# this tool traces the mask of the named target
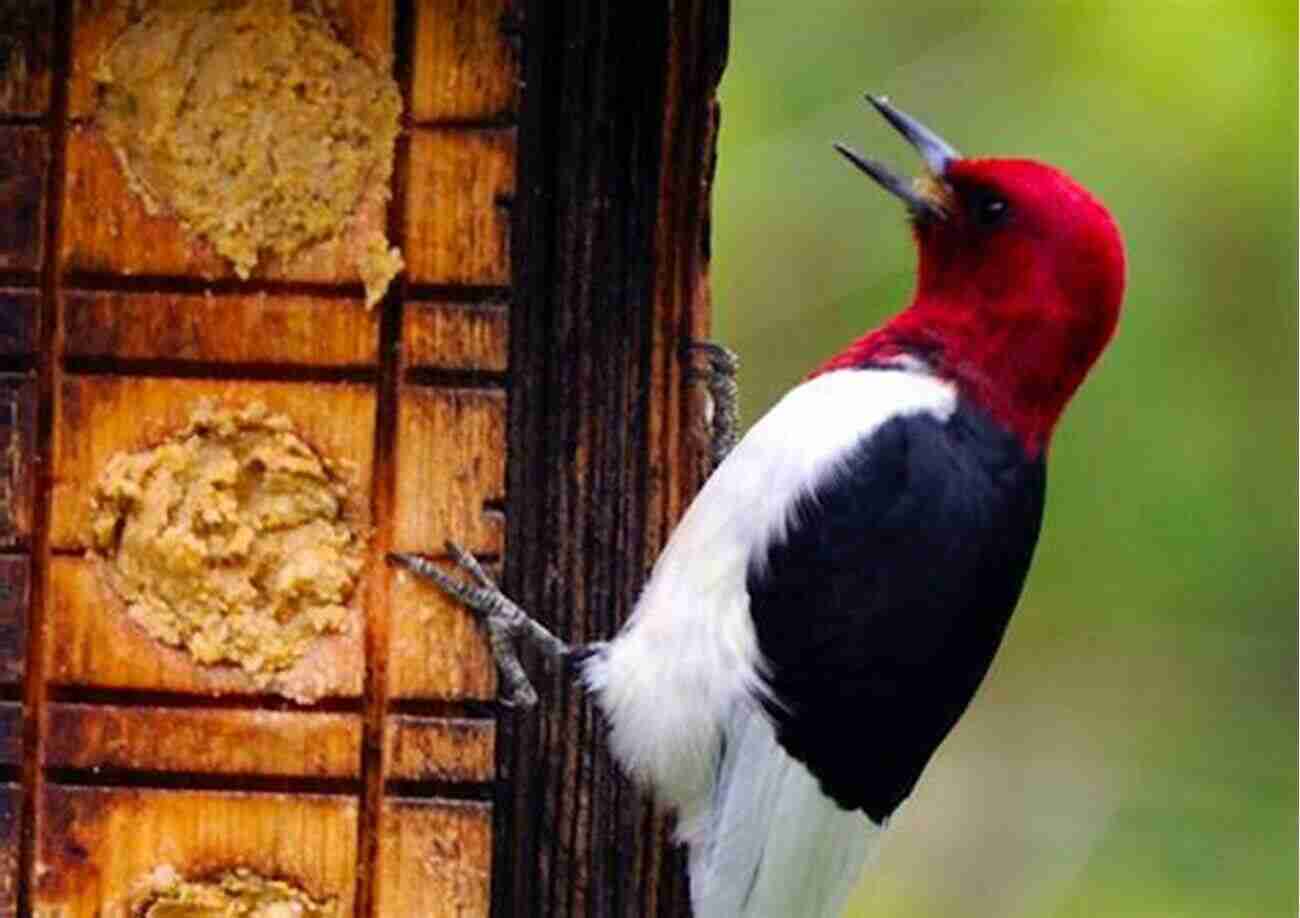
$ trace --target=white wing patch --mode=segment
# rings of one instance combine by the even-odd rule
[[[715,794],[723,738],[735,714],[763,692],[761,660],[745,585],[750,563],[764,563],[768,547],[784,533],[797,500],[808,493],[861,441],[891,418],[926,412],[945,420],[956,407],[956,393],[948,383],[910,369],[836,371],[813,378],[792,390],[752,427],[700,491],[662,553],[627,625],[603,653],[589,659],[583,676],[609,722],[612,752],[630,774],[648,784],[660,801],[678,810],[678,837],[694,846],[707,845],[718,826],[715,810],[727,803]],[[773,767],[768,762],[731,760],[737,780],[748,780],[741,771]],[[782,808],[788,794],[802,797],[810,793],[788,780],[778,781]],[[773,740],[769,748],[785,756]]]

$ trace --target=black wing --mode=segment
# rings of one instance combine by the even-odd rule
[[[844,467],[799,504],[784,540],[772,545],[765,563],[752,563],[747,578],[752,614],[774,697],[767,704],[783,748],[809,768],[828,795],[845,808],[862,808],[875,822],[883,821],[909,794],[933,752],[962,714],[988,669],[1019,596],[1039,532],[1046,472],[1041,457],[1031,460],[1012,436],[970,407],[961,407],[945,422],[926,414],[890,420],[853,449]]]

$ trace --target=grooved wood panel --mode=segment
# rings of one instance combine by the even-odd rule
[[[510,282],[509,212],[501,205],[514,193],[515,132],[513,128],[467,131],[417,128],[410,133],[410,164],[413,180],[406,185],[406,256],[408,274],[412,281],[432,284],[502,285]]]
[[[50,97],[53,44],[53,4],[44,0],[10,0],[0,6],[0,114],[15,115],[37,115],[46,111]]]
[[[39,309],[40,299],[37,291],[14,288],[0,288],[0,359],[16,357],[34,353],[39,339]]]
[[[49,159],[49,141],[47,132],[37,127],[0,125],[0,149],[5,153],[0,158],[0,214],[4,215],[0,222],[0,269],[17,269],[35,271],[41,264],[44,242],[45,185]]]
[[[136,707],[58,702],[51,706],[46,757],[48,765],[84,769],[105,769],[322,778],[356,778],[360,772],[361,719],[359,715],[323,712]]]
[[[265,876],[289,880],[315,898],[335,898],[341,915],[350,915],[356,887],[357,803],[347,797],[49,785],[42,798],[42,829],[38,844],[38,874],[34,887],[34,914],[40,918],[129,918],[157,867],[167,864],[182,876],[198,878],[243,865]]]
[[[379,344],[379,312],[365,309],[362,299],[335,300],[302,295],[139,293],[116,291],[71,290],[62,297],[65,352],[69,357],[240,363],[284,363],[319,367],[376,365]]]
[[[0,918],[10,918],[17,915],[18,883],[20,864],[20,843],[19,836],[21,828],[22,790],[17,784],[7,783],[0,786]]]
[[[470,612],[404,571],[392,571],[390,575],[391,591],[391,632],[388,663],[389,695],[395,698],[444,699],[492,699],[496,692],[496,670],[484,633]]]
[[[468,782],[483,782],[492,779],[495,771],[495,729],[492,721],[457,718],[436,718],[407,715],[391,715],[386,725],[386,736],[388,773],[391,778],[413,781]]]
[[[27,624],[29,617],[31,559],[26,555],[0,555],[0,584],[5,588],[0,593],[0,684],[18,683],[23,678],[27,639]]]
[[[35,426],[35,379],[30,375],[0,374],[0,549],[26,545],[30,540],[35,464],[34,440]]]
[[[486,805],[470,802],[431,801],[396,798],[384,801],[377,882],[378,913],[385,916],[420,916],[424,918],[451,918],[488,914],[491,876],[491,813]]]
[[[498,303],[473,304],[429,303],[414,301],[406,304],[403,314],[403,349],[406,363],[409,367],[421,369],[481,370],[500,373],[506,371],[508,356],[508,313],[506,307]]]
[[[443,544],[451,538],[475,554],[499,555],[503,547],[503,518],[487,506],[504,499],[504,454],[491,446],[504,443],[505,399],[502,390],[447,389],[410,385],[401,387],[398,424],[399,434],[396,463],[398,477],[394,526],[394,551],[441,552]]]
[[[517,18],[510,0],[421,0],[416,6],[414,69],[411,106],[413,118],[419,121],[451,121],[496,120],[515,111],[518,97],[518,56],[515,46],[502,28]]]

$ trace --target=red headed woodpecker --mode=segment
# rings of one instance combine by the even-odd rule
[[[1119,314],[1125,271],[1121,235],[1104,206],[1056,168],[1026,159],[967,158],[881,97],[870,102],[921,153],[926,172],[912,183],[841,145],[838,151],[908,206],[920,257],[915,295],[906,309],[832,358],[780,401],[725,455],[670,538],[625,627],[610,642],[571,649],[505,598],[467,555],[457,555],[478,583],[466,585],[419,557],[395,558],[477,608],[490,632],[510,697],[527,702],[535,698],[510,647],[522,635],[554,658],[573,661],[608,725],[616,759],[678,813],[678,835],[690,848],[691,895],[698,918],[830,918],[837,915],[888,818],[912,791],[929,759],[969,704],[993,659],[1025,580],[1043,516],[1046,447],[1062,410],[1112,336]]]

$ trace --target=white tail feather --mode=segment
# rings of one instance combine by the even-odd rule
[[[744,705],[729,722],[709,819],[691,842],[690,869],[694,918],[837,918],[882,832],[860,812],[843,810],[821,792],[816,779],[778,745],[772,726],[752,705]]]

